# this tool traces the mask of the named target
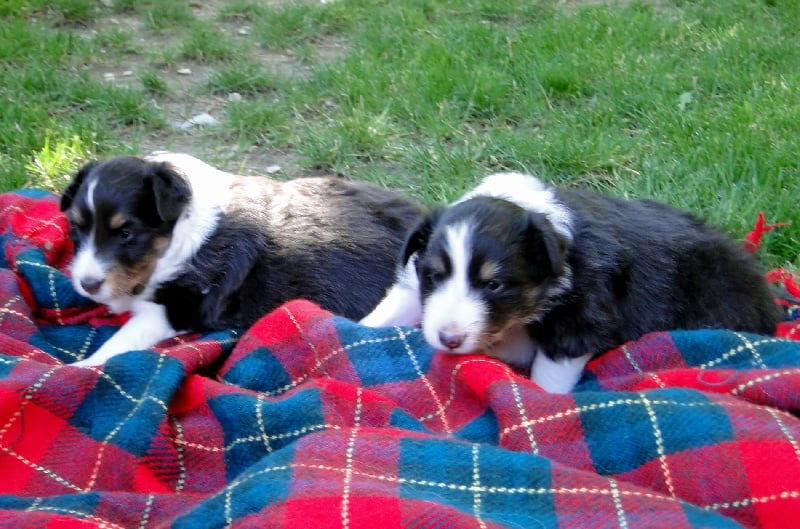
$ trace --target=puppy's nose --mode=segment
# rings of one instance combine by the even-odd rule
[[[80,283],[81,286],[87,293],[92,295],[97,293],[101,287],[104,281],[102,278],[87,278],[81,280]]]
[[[462,333],[453,333],[445,331],[439,331],[438,336],[440,341],[443,345],[449,349],[455,349],[462,345],[465,339],[465,335]]]

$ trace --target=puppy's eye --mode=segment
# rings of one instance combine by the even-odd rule
[[[69,223],[69,227],[76,232],[80,233],[89,231],[89,224],[85,221],[84,217],[78,214],[70,212],[67,216]]]
[[[444,272],[434,270],[430,270],[426,274],[429,280],[434,283],[440,283],[445,280],[445,276]]]
[[[125,227],[118,229],[116,234],[122,243],[129,243],[133,241],[134,237],[133,231],[128,228]]]
[[[484,285],[485,290],[490,293],[496,293],[500,291],[504,288],[504,284],[497,280],[488,280]]]
[[[80,224],[70,224],[69,234],[75,244],[81,244],[89,235],[90,228],[88,226]]]

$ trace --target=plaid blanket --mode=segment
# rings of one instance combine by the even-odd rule
[[[0,463],[0,527],[208,528],[213,527],[572,527],[671,528],[798,527],[800,515],[800,343],[787,339],[800,332],[797,319],[782,325],[782,338],[721,331],[654,333],[595,359],[572,395],[550,395],[497,361],[481,356],[454,356],[432,351],[416,328],[370,329],[328,313],[302,299],[285,304],[248,329],[180,336],[149,351],[132,352],[112,359],[101,371],[64,365],[94,351],[124,320],[76,295],[65,272],[72,250],[55,195],[28,190],[0,195]]]

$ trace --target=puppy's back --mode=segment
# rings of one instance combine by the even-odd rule
[[[599,353],[649,332],[678,329],[721,328],[772,335],[782,312],[774,301],[775,293],[765,280],[757,259],[745,251],[743,246],[718,229],[689,214],[650,200],[626,201],[586,191],[558,190],[557,197],[573,212],[573,245],[567,258],[573,271],[573,288],[568,301],[552,311],[540,326],[533,326],[543,339],[564,340],[563,346],[552,349],[568,352],[565,356],[576,356],[589,350]],[[565,322],[581,322],[580,329],[569,329]]]
[[[293,298],[308,299],[337,314],[356,319],[363,317],[379,300],[394,279],[395,266],[407,232],[423,217],[424,210],[421,204],[399,192],[367,183],[331,177],[312,177],[283,182],[257,177],[241,177],[234,181],[229,206],[220,220],[215,233],[194,259],[194,265],[187,276],[176,280],[183,286],[198,284],[210,284],[214,295],[203,297],[202,320],[206,327],[248,326],[268,311]]]

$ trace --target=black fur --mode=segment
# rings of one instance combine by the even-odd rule
[[[468,275],[472,290],[479,292],[488,307],[490,332],[496,331],[511,319],[526,321],[529,335],[552,360],[601,353],[653,331],[680,329],[723,328],[772,335],[781,315],[770,286],[766,282],[755,258],[724,234],[691,215],[653,201],[625,201],[581,190],[555,190],[557,199],[572,213],[572,242],[559,234],[545,217],[503,200],[480,196],[456,204],[423,222],[409,239],[406,256],[417,252],[417,267],[423,301],[444,278],[432,263],[446,255],[441,233],[445,226],[467,221],[473,243]],[[482,262],[501,263],[497,275],[489,282],[478,274]],[[567,278],[571,287],[558,288]]]
[[[249,326],[266,313],[293,298],[306,298],[337,314],[356,319],[365,315],[379,300],[393,280],[395,266],[408,230],[424,216],[422,205],[399,193],[366,183],[334,178],[305,178],[283,183],[264,177],[236,177],[228,210],[219,216],[215,229],[178,276],[156,288],[153,300],[165,306],[171,326],[181,330],[217,329]],[[175,223],[192,203],[192,191],[183,174],[168,163],[158,163],[135,157],[121,157],[83,168],[63,195],[61,208],[85,212],[81,217],[90,217],[78,190],[90,172],[100,171],[106,181],[96,187],[95,200],[100,216],[110,216],[118,209],[134,220],[128,236],[141,243],[113,245],[107,250],[113,258],[129,262],[146,255],[156,236],[171,237]],[[82,232],[88,229],[70,216],[75,243],[80,246]]]
[[[423,215],[421,207],[402,195],[367,184],[334,178],[304,178],[293,183],[291,208],[278,212],[270,208],[273,200],[284,200],[286,192],[281,184],[254,176],[232,202],[237,206],[221,218],[214,233],[193,259],[186,272],[157,291],[156,301],[166,305],[171,322],[187,318],[187,307],[195,307],[198,313],[194,315],[206,328],[246,327],[268,311],[293,298],[305,298],[319,303],[323,308],[352,319],[363,317],[378,302],[394,278],[395,263],[409,227]],[[253,195],[254,183],[260,194]]]

